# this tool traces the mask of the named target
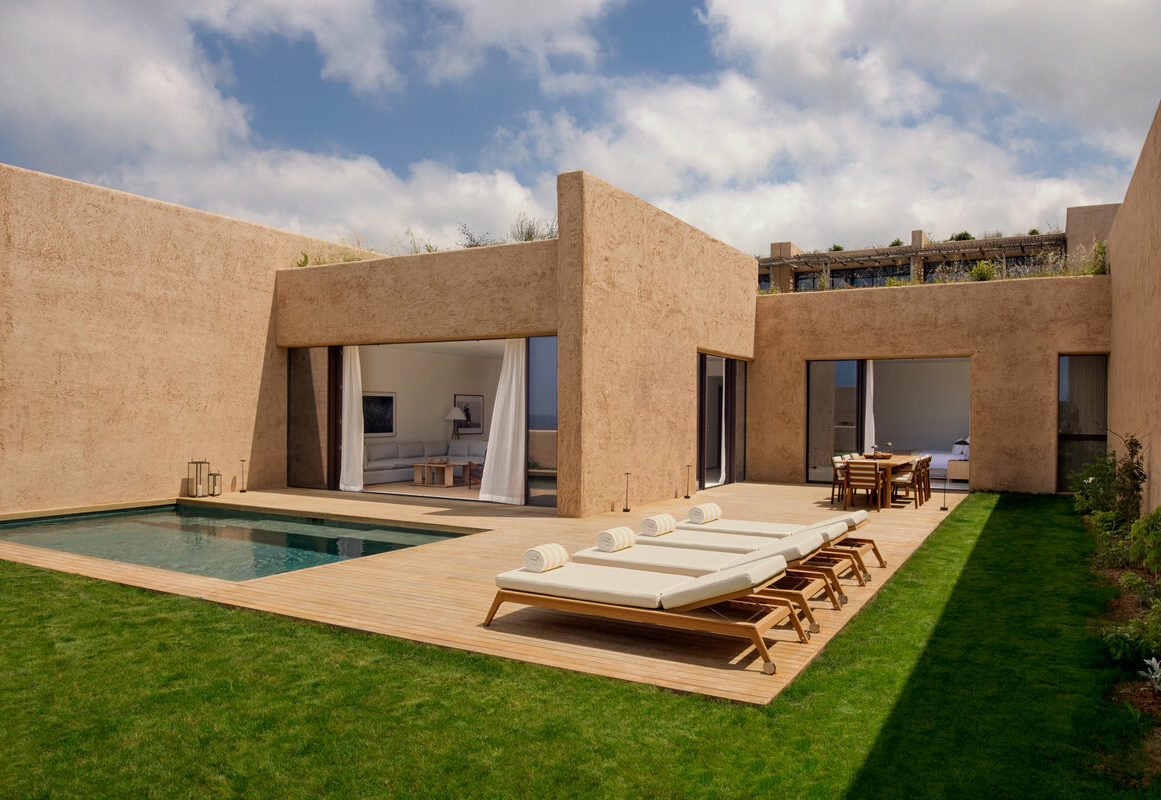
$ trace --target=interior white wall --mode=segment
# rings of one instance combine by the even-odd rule
[[[462,437],[466,439],[485,439],[490,428],[496,390],[502,363],[502,358],[453,355],[414,349],[404,346],[375,345],[359,347],[364,391],[396,392],[396,441],[445,441],[451,436],[451,424],[445,418],[452,405],[455,393],[484,395],[484,434]]]
[[[949,452],[956,439],[969,434],[970,406],[970,358],[931,358],[927,359],[883,359],[874,361],[874,407],[876,442],[881,449],[887,449],[887,442],[892,442],[893,449],[932,452]]]

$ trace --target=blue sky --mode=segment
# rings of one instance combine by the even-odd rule
[[[189,0],[180,4],[119,0],[6,0],[0,4],[0,43],[7,61],[0,75],[0,161],[310,234],[397,251],[411,235],[454,247],[459,223],[501,235],[519,214],[554,215],[556,173],[580,168],[629,190],[747,252],[764,253],[770,242],[789,238],[805,248],[873,246],[921,228],[941,239],[958,230],[1019,232],[1063,224],[1066,206],[1120,201],[1161,92],[1161,50],[1152,43],[1161,26],[1161,5],[1151,0],[709,0],[692,3],[658,0],[430,0]]]

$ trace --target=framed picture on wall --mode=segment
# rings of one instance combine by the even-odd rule
[[[461,435],[479,434],[483,433],[484,411],[484,395],[454,394],[454,405],[458,407],[464,412],[465,420],[459,423],[458,430]]]
[[[392,392],[364,392],[362,401],[363,413],[364,438],[384,438],[396,436],[395,417],[395,406],[396,394]]]

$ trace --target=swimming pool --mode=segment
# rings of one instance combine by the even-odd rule
[[[175,505],[142,509],[0,523],[0,540],[140,565],[234,581],[241,581],[420,545],[463,535],[341,521],[312,519],[203,508],[193,510]]]

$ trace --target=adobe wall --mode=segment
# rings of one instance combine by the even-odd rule
[[[700,350],[742,359],[752,356],[755,284],[755,260],[619,189],[581,171],[558,176],[558,290],[561,300],[558,333],[558,512],[567,516],[584,516],[624,506],[626,472],[631,472],[629,496],[630,506],[684,494],[685,465],[697,463],[697,354]]]
[[[1108,242],[1110,269],[1113,323],[1109,378],[1109,428],[1118,435],[1135,434],[1145,443],[1146,467],[1153,476],[1146,488],[1145,504],[1147,511],[1161,506],[1161,399],[1161,111],[1160,107],[1155,116]],[[1118,446],[1114,436],[1109,443]]]
[[[1067,254],[1070,258],[1078,256],[1083,257],[1098,240],[1107,242],[1121,204],[1104,204],[1091,206],[1069,207],[1066,211],[1066,228]]]
[[[250,459],[250,487],[284,486],[286,434],[286,359],[276,348],[270,327],[275,269],[292,266],[304,251],[315,258],[350,248],[120,192],[0,164],[0,500],[0,513],[62,508],[177,497],[182,491],[188,459],[205,456],[223,473],[226,490],[236,483],[240,458]]]
[[[811,360],[959,356],[971,356],[970,431],[972,439],[971,488],[1046,493],[1055,491],[1058,384],[1058,354],[1108,353],[1110,345],[1110,277],[1083,276],[784,294],[758,297],[754,359],[750,373],[748,419],[748,477],[753,480],[802,483],[805,475],[807,362]]]
[[[546,240],[285,270],[276,277],[277,341],[280,347],[293,347],[521,337],[553,334],[557,324],[557,241]]]

